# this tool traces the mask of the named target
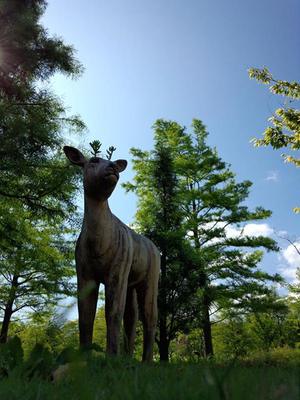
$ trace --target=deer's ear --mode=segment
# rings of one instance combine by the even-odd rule
[[[127,166],[127,161],[125,160],[117,160],[113,162],[117,165],[119,172],[121,172],[125,170]]]
[[[63,149],[66,156],[69,160],[72,163],[79,166],[83,167],[86,161],[86,160],[83,154],[77,149],[73,147],[69,146],[64,146],[64,148]]]

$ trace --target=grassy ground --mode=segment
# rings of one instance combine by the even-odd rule
[[[24,369],[16,368],[0,380],[0,400],[98,400],[102,399],[109,400],[145,399],[154,400],[212,400],[216,399],[229,400],[300,400],[300,369],[298,365],[280,366],[273,366],[265,364],[250,365],[240,364],[222,365],[211,362],[201,362],[196,364],[180,363],[166,365],[158,364],[146,365],[123,359],[108,360],[103,357],[93,356],[85,364],[79,363],[73,363],[66,377],[57,382],[51,382],[38,366],[30,377],[24,373]]]

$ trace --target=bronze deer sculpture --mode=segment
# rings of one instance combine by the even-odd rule
[[[119,173],[126,169],[127,160],[110,161],[99,157],[93,157],[88,160],[77,148],[65,146],[64,151],[70,162],[83,168],[84,202],[84,217],[81,232],[77,241],[75,254],[78,290],[78,302],[80,343],[81,347],[88,347],[92,344],[93,330],[100,282],[105,285],[105,314],[107,329],[107,340],[106,349],[108,354],[113,355],[119,354],[119,341],[121,324],[123,320],[128,355],[133,354],[138,312],[143,325],[143,361],[151,361],[153,356],[153,348],[157,318],[157,298],[160,263],[160,253],[154,244],[147,238],[135,232],[119,220],[110,210],[108,203],[108,199],[112,193],[119,179]]]

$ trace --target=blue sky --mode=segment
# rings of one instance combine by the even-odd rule
[[[86,68],[84,74],[76,81],[57,75],[51,82],[52,88],[70,108],[70,112],[80,114],[88,127],[88,133],[79,140],[87,145],[90,140],[100,139],[105,147],[114,144],[117,148],[116,157],[130,160],[129,149],[134,146],[144,149],[151,149],[153,143],[151,126],[157,118],[171,119],[189,127],[193,118],[201,119],[210,133],[208,142],[217,149],[224,161],[230,163],[239,180],[249,179],[254,183],[247,203],[250,207],[263,206],[273,211],[273,215],[258,231],[272,234],[276,231],[286,231],[292,240],[300,238],[299,228],[300,216],[293,213],[292,208],[300,205],[300,171],[292,166],[283,163],[279,153],[269,149],[256,149],[249,143],[252,136],[259,136],[267,125],[267,119],[275,108],[282,104],[282,98],[269,94],[267,88],[248,78],[247,68],[267,66],[276,78],[300,81],[300,0],[254,0],[250,2],[238,0],[109,0],[89,0],[85,2],[77,0],[50,0],[43,21],[51,34],[57,34],[76,49],[78,58]],[[132,223],[136,207],[136,201],[133,195],[126,195],[119,185],[110,202],[112,211],[126,223]],[[292,277],[297,260],[292,251],[289,259],[283,251],[280,261],[277,255],[267,255],[263,267],[274,272],[283,267],[286,276]],[[130,180],[133,175],[129,162],[129,169],[123,173],[122,181]],[[288,243],[283,240],[282,245],[288,253]]]

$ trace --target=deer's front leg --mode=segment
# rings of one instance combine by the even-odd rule
[[[108,280],[105,285],[105,314],[107,329],[107,353],[111,355],[119,355],[119,344],[121,323],[124,315],[126,296],[128,281],[128,265],[122,265],[117,269],[116,273],[112,274]]]
[[[93,328],[96,311],[97,303],[99,288],[99,284],[94,280],[88,280],[78,276],[78,301],[79,323],[80,343],[80,347],[87,348],[92,344],[93,332]]]

